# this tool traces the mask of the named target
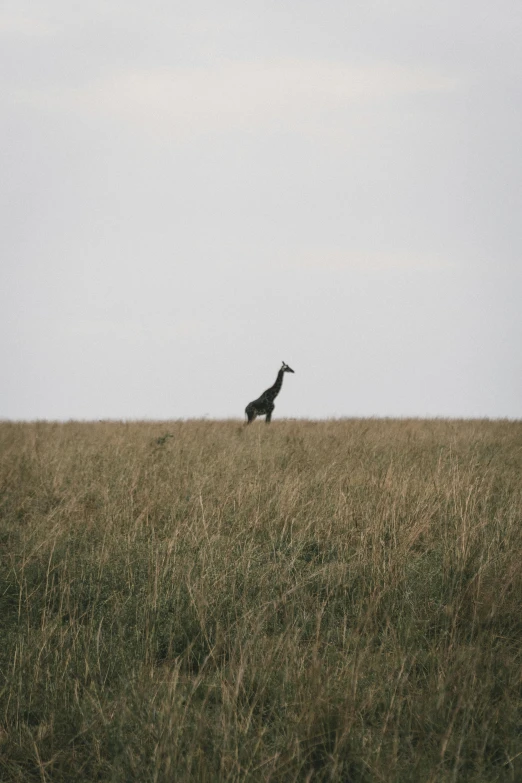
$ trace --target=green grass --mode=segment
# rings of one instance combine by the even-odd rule
[[[0,780],[5,781],[152,781],[344,781],[348,783],[443,781],[522,781],[522,422],[347,420],[258,423],[247,428],[237,422],[0,424]]]

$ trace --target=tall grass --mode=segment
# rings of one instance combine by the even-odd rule
[[[345,781],[350,783],[428,781],[521,781],[522,773],[522,422],[350,420],[242,425],[236,422],[0,424],[1,525],[0,530],[0,780],[6,781],[151,781]]]

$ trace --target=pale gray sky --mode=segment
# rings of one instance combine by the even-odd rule
[[[522,233],[521,76],[522,6],[519,2],[379,0],[321,2],[317,0],[152,2],[100,0],[79,5],[61,0],[1,0],[0,5],[0,134],[1,178],[0,362],[3,369],[0,418],[117,418],[242,417],[245,405],[272,382],[283,359],[296,370],[285,382],[273,416],[522,416]]]

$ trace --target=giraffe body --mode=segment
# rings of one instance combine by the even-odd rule
[[[269,389],[265,390],[261,396],[248,404],[245,410],[248,424],[255,420],[256,416],[265,415],[265,422],[270,423],[272,414],[275,407],[274,400],[279,393],[281,389],[285,372],[295,373],[290,367],[283,362],[282,366],[278,373],[275,383]]]

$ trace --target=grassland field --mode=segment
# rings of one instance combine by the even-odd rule
[[[303,420],[243,425],[236,421],[0,423],[0,780],[6,783],[228,781],[322,781],[406,783],[522,781],[522,422],[425,420]]]

